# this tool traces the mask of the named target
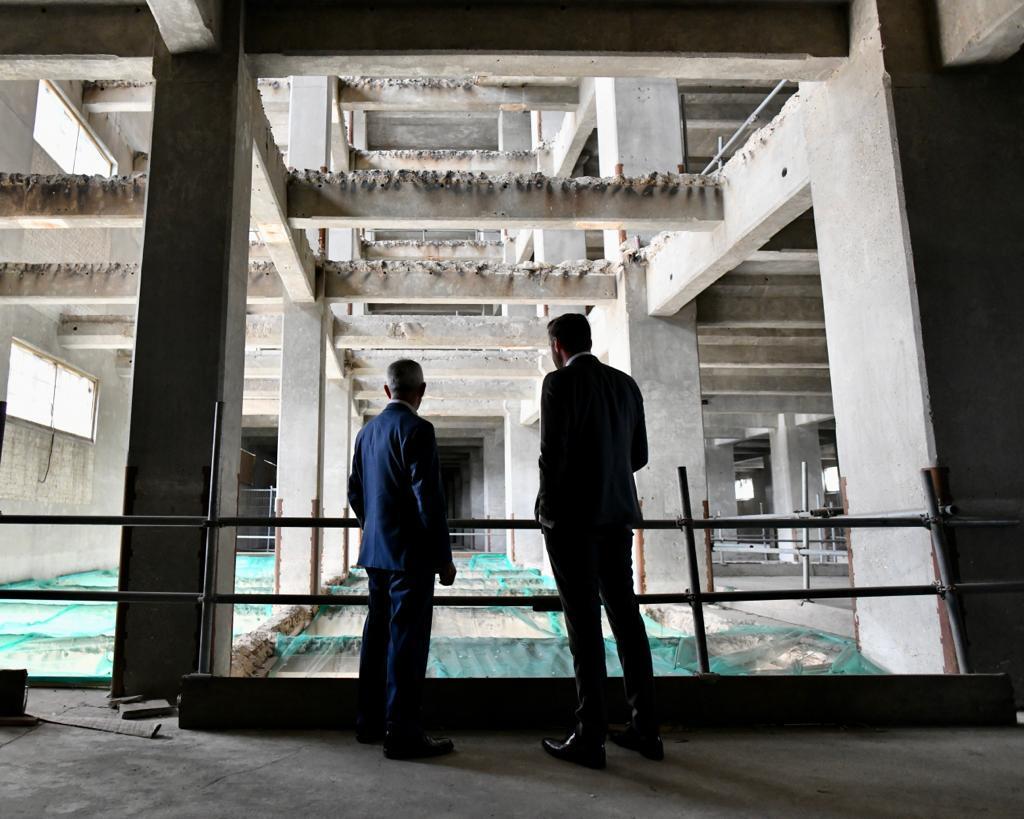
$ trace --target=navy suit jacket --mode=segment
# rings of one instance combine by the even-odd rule
[[[437,445],[433,426],[404,404],[390,402],[379,415],[366,424],[356,437],[348,494],[350,505],[363,529],[358,565],[362,567],[395,571],[435,572],[447,565],[452,557]]]
[[[564,368],[548,374],[543,381],[541,401],[540,482],[536,511],[537,519],[555,524],[564,522],[586,527],[635,526],[643,521],[633,474],[648,463],[648,447],[642,394],[632,377],[601,362],[593,355],[583,355]]]

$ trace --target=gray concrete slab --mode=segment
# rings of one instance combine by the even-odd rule
[[[308,731],[189,732],[179,730],[174,719],[163,719],[162,738],[151,740],[46,724],[34,729],[0,728],[0,781],[5,817],[70,816],[224,817],[294,815],[529,816],[837,816],[958,816],[983,812],[995,816],[1019,815],[1024,785],[1019,774],[1024,764],[1024,729],[1018,727],[979,729],[766,729],[675,732],[666,735],[667,761],[656,764],[611,746],[607,771],[589,771],[548,759],[539,748],[540,732],[455,732],[456,754],[429,762],[388,762],[376,746],[358,746],[350,732]],[[28,701],[32,712],[109,716],[102,691],[33,690]]]

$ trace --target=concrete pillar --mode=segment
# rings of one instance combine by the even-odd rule
[[[324,406],[324,436],[322,470],[323,476],[322,480],[323,514],[328,517],[348,516],[347,485],[351,459],[352,393],[352,378],[325,381]],[[326,581],[345,576],[349,564],[355,560],[353,555],[345,556],[346,532],[342,529],[325,529],[321,536],[321,576]]]
[[[499,111],[498,124],[498,145],[500,151],[526,151],[531,150],[533,144],[531,128],[531,117],[529,111],[521,112]]]
[[[240,2],[225,3],[222,50],[217,54],[169,55],[158,41],[154,65],[156,81],[151,159],[138,305],[124,507],[126,514],[204,515],[210,469],[214,401],[225,401],[219,477],[219,510],[227,516],[236,512],[240,451],[252,142],[251,119],[256,90],[239,50]],[[196,670],[198,607],[161,604],[128,603],[119,607],[114,664],[113,692],[175,697],[182,675]],[[126,529],[122,541],[119,587],[125,590],[200,591],[204,534],[194,529]],[[216,619],[214,673],[228,673],[231,643],[231,609],[223,606]],[[234,585],[234,532],[221,530],[216,587],[225,593]],[[182,122],[202,123],[202,127],[182,129]]]
[[[585,231],[569,230],[534,230],[534,261],[555,264],[566,261],[586,260],[587,256]],[[552,318],[565,313],[576,312],[584,313],[585,305],[553,305],[548,307],[547,315]]]
[[[287,164],[293,168],[317,170],[329,161],[330,152],[332,85],[327,76],[291,76],[290,81],[288,147]]]
[[[1024,358],[1020,319],[1024,311],[1024,287],[1018,271],[1024,240],[1016,210],[1006,204],[1018,201],[1024,165],[1018,118],[1024,107],[1024,58],[1020,54],[1003,63],[944,71],[935,61],[924,4],[857,0],[851,5],[851,59],[822,86],[805,84],[805,121],[839,447],[851,512],[924,508],[920,469],[936,463],[949,468],[952,499],[967,513],[1020,515],[1024,501],[1019,455],[1024,448],[1024,427],[1019,423],[1024,370],[1007,364]],[[895,672],[933,672],[955,668],[939,600],[925,597],[858,600],[859,640],[869,657]],[[1024,684],[1024,623],[1019,616],[1022,595],[977,595],[966,600],[966,618],[975,670],[1010,672],[1020,699]],[[852,538],[852,569],[857,585],[931,583],[936,577],[927,533],[915,530],[879,532],[856,531]],[[1023,577],[1024,559],[1018,530],[958,530],[959,570],[962,580]]]
[[[324,311],[321,304],[294,304],[286,301],[283,318],[281,395],[278,434],[278,500],[284,516],[307,516],[320,511],[324,417],[325,347]],[[276,557],[276,587],[282,593],[303,593],[319,591],[320,570],[318,534],[308,529],[286,528],[280,531],[280,544]]]
[[[734,517],[739,513],[736,497],[736,474],[733,444],[715,445],[709,441],[705,447],[705,454],[707,478],[707,496],[709,503],[709,512],[712,517]],[[716,535],[726,539],[735,539],[736,529],[718,531]]]
[[[331,108],[333,100],[333,78],[321,76],[291,76],[290,82],[287,165],[300,170],[306,169],[315,170],[330,166]],[[318,230],[309,229],[306,234],[312,248],[316,251],[319,246]]]
[[[477,519],[483,519],[486,515],[486,495],[483,445],[473,448],[470,452],[469,486],[470,498],[470,517]],[[474,547],[481,550],[485,549],[486,537],[482,530],[475,530],[471,539]]]
[[[506,514],[517,519],[533,520],[535,503],[539,485],[539,475],[540,431],[539,424],[526,425],[520,424],[521,402],[507,402],[504,424]],[[514,537],[509,533],[509,555],[517,565],[545,570],[546,555],[541,534],[536,530],[515,530]]]
[[[620,279],[618,304],[591,312],[596,351],[613,366],[633,375],[644,394],[651,462],[636,478],[645,518],[676,517],[680,512],[676,466],[687,466],[693,509],[698,515],[706,492],[703,427],[697,343],[695,302],[671,318],[658,318],[647,315],[646,277],[639,266],[629,264]],[[622,163],[625,175],[641,175],[651,172],[676,172],[682,156],[678,94],[673,80],[598,78],[595,82],[601,174],[611,176]],[[650,592],[678,590],[689,585],[683,540],[676,532],[651,532],[644,534],[644,578],[636,577]],[[619,259],[617,231],[605,236],[607,258]]]
[[[648,78],[595,78],[595,84],[600,172],[603,177],[615,176],[620,164],[624,176],[640,176],[653,172],[676,173],[683,157],[678,85],[675,80]],[[619,260],[621,239],[618,231],[605,231],[605,258]]]
[[[820,444],[817,425],[797,425],[794,414],[779,414],[777,428],[769,434],[772,478],[773,509],[775,514],[790,515],[798,510],[803,510],[802,487],[802,464],[807,463],[809,506],[813,508],[821,505],[823,490]],[[778,532],[780,540],[794,540],[800,537],[800,530],[785,529]],[[797,558],[794,554],[782,554],[779,559],[786,562],[796,562]],[[820,540],[820,530],[810,530],[810,540]],[[799,544],[783,543],[785,547],[792,548]]]
[[[10,308],[0,307],[0,401],[6,401],[8,386],[12,336],[10,331],[11,323],[5,319],[4,313]]]
[[[485,484],[485,516],[491,518],[504,518],[506,514],[505,503],[505,454],[504,429],[498,429],[485,435],[483,441],[484,478]],[[490,537],[491,546],[490,551],[505,552],[506,532],[500,529],[494,529]]]

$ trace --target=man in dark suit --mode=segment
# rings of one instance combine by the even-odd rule
[[[548,324],[551,353],[557,369],[544,378],[541,401],[540,488],[535,509],[543,528],[547,550],[562,602],[576,676],[578,701],[576,729],[563,741],[544,739],[543,748],[554,757],[594,768],[605,767],[605,738],[608,731],[605,698],[606,668],[601,613],[602,600],[617,643],[632,720],[625,730],[610,733],[612,741],[652,759],[664,758],[655,709],[652,662],[645,627],[633,589],[632,556],[632,527],[642,520],[633,474],[647,464],[648,454],[642,394],[632,377],[604,364],[591,354],[591,326],[583,314],[564,314]]]
[[[362,639],[358,693],[357,739],[364,744],[384,740],[384,756],[393,759],[407,759],[447,754],[454,749],[450,739],[435,739],[424,734],[421,722],[422,692],[429,650],[435,574],[439,574],[442,585],[451,586],[455,578],[434,426],[417,414],[425,389],[422,369],[416,361],[400,360],[388,366],[386,393],[390,400],[382,413],[365,425],[356,438],[348,495],[350,504],[363,530],[358,564],[367,570],[369,582],[369,608]]]

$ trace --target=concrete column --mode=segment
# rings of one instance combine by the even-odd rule
[[[325,364],[324,311],[320,304],[304,305],[286,302],[283,316],[281,397],[278,433],[278,497],[284,516],[307,516],[320,509],[323,447]],[[285,593],[318,592],[320,576],[318,534],[307,529],[285,528],[280,532],[280,546],[276,557],[278,590]]]
[[[802,463],[807,463],[809,502],[810,507],[820,506],[823,493],[820,444],[817,425],[797,425],[793,414],[779,414],[777,428],[769,434],[772,478],[773,510],[775,514],[788,515],[803,509],[802,490]],[[778,532],[780,540],[794,540],[800,537],[800,530],[785,529]],[[782,554],[779,559],[786,562],[796,562],[797,558],[794,554]],[[810,540],[820,539],[820,530],[811,530]],[[780,545],[792,548],[798,544],[785,543]]]
[[[292,76],[290,80],[288,153],[287,164],[299,170],[308,169],[317,170],[328,162],[330,151],[332,87],[327,76]]]
[[[483,445],[471,449],[470,456],[469,483],[470,499],[470,518],[479,519],[486,517],[486,495]],[[482,531],[477,530],[473,532],[472,543],[479,549],[484,549],[486,538]]]
[[[572,230],[534,230],[534,261],[555,264],[562,262],[583,260],[587,259],[585,231]],[[548,308],[548,315],[552,318],[565,313],[576,312],[583,313],[586,305],[553,305]]]
[[[351,400],[352,378],[346,378],[339,380],[329,380],[325,383],[324,406],[324,437],[322,471],[323,514],[329,517],[348,516],[347,486],[351,457],[350,443],[351,439],[352,404]],[[325,529],[321,536],[321,551],[322,557],[321,576],[326,581],[341,577],[347,573],[348,563],[355,559],[351,556],[345,561],[345,529]]]
[[[485,489],[485,516],[492,518],[504,518],[506,514],[505,492],[505,454],[504,429],[499,429],[484,436],[483,452]],[[501,552],[505,551],[506,533],[503,529],[492,530],[491,538],[491,551]]]
[[[1024,163],[1019,134],[1019,113],[1024,107],[1024,58],[1020,55],[999,64],[943,71],[935,61],[924,4],[857,0],[851,6],[851,60],[822,86],[806,85],[805,121],[840,456],[852,512],[924,508],[920,468],[938,463],[949,468],[952,499],[967,513],[1020,515],[1024,502],[1019,456],[1024,449],[1024,428],[1019,421],[1024,369],[1007,365],[1024,357],[1020,318],[1024,311],[1024,287],[1018,271],[1024,240],[1016,210],[1006,204],[1018,201]],[[868,656],[895,672],[933,672],[956,668],[944,630],[941,601],[925,597],[858,600],[859,639]],[[1020,699],[1024,684],[1024,623],[1019,616],[1022,595],[975,596],[965,602],[974,670],[1010,672]],[[926,532],[910,531],[855,532],[852,539],[852,570],[858,585],[931,583],[936,575]],[[1018,530],[960,530],[956,532],[961,580],[1024,577],[1024,559]],[[952,156],[971,157],[969,163],[949,162]]]
[[[519,112],[499,111],[498,124],[498,145],[500,151],[527,151],[531,150],[533,143],[531,127],[531,117],[529,111]]]
[[[521,402],[507,402],[504,425],[506,513],[518,519],[533,520],[535,503],[539,485],[540,424],[526,425],[520,424]],[[546,555],[541,534],[535,530],[515,530],[513,549],[511,532],[509,538],[509,554],[518,565],[545,570]]]
[[[676,173],[683,157],[678,85],[675,80],[648,78],[595,78],[600,173],[604,177],[614,176],[620,164],[625,176],[638,176],[653,172]],[[619,231],[605,231],[605,257],[614,260],[620,259],[620,240]]]
[[[612,365],[633,375],[644,393],[651,463],[636,476],[645,517],[660,518],[680,515],[677,466],[688,467],[690,493],[695,513],[699,513],[706,492],[703,426],[697,346],[695,302],[671,318],[649,317],[647,310],[646,279],[641,267],[629,264],[620,279],[618,304],[591,312],[596,351]],[[595,83],[601,174],[611,177],[620,163],[626,175],[640,175],[652,172],[677,171],[682,155],[678,93],[673,80],[597,78]],[[650,592],[678,590],[689,585],[683,539],[673,532],[651,532],[644,533],[644,578],[636,577]],[[618,259],[619,236],[614,230],[605,236],[607,258]]]
[[[0,307],[0,401],[6,401],[8,388],[12,336],[10,330],[12,323],[6,320],[5,313],[11,308]]]
[[[156,82],[151,159],[137,319],[124,508],[127,514],[203,515],[209,481],[214,401],[225,401],[219,477],[219,510],[227,516],[236,512],[240,450],[252,141],[251,114],[257,91],[239,51],[240,2],[225,3],[222,50],[216,54],[170,56],[158,42],[154,65]],[[131,603],[120,605],[115,646],[113,691],[175,697],[182,675],[196,670],[198,607]],[[126,529],[122,541],[119,587],[133,590],[200,591],[204,534],[193,529]],[[215,674],[228,673],[231,643],[231,609],[223,606],[215,621]],[[217,588],[227,593],[234,585],[234,532],[222,529],[217,567]],[[202,123],[202,127],[182,129],[183,122]]]
[[[300,170],[306,169],[315,170],[330,166],[331,109],[333,98],[333,78],[318,76],[291,76],[290,82],[287,165]],[[305,232],[314,252],[319,246],[318,230],[312,229]]]
[[[739,513],[736,497],[736,474],[733,444],[714,445],[710,441],[706,443],[705,452],[707,479],[707,496],[709,503],[709,512],[712,517],[734,517]],[[728,539],[735,539],[736,529],[718,531],[716,535]]]

